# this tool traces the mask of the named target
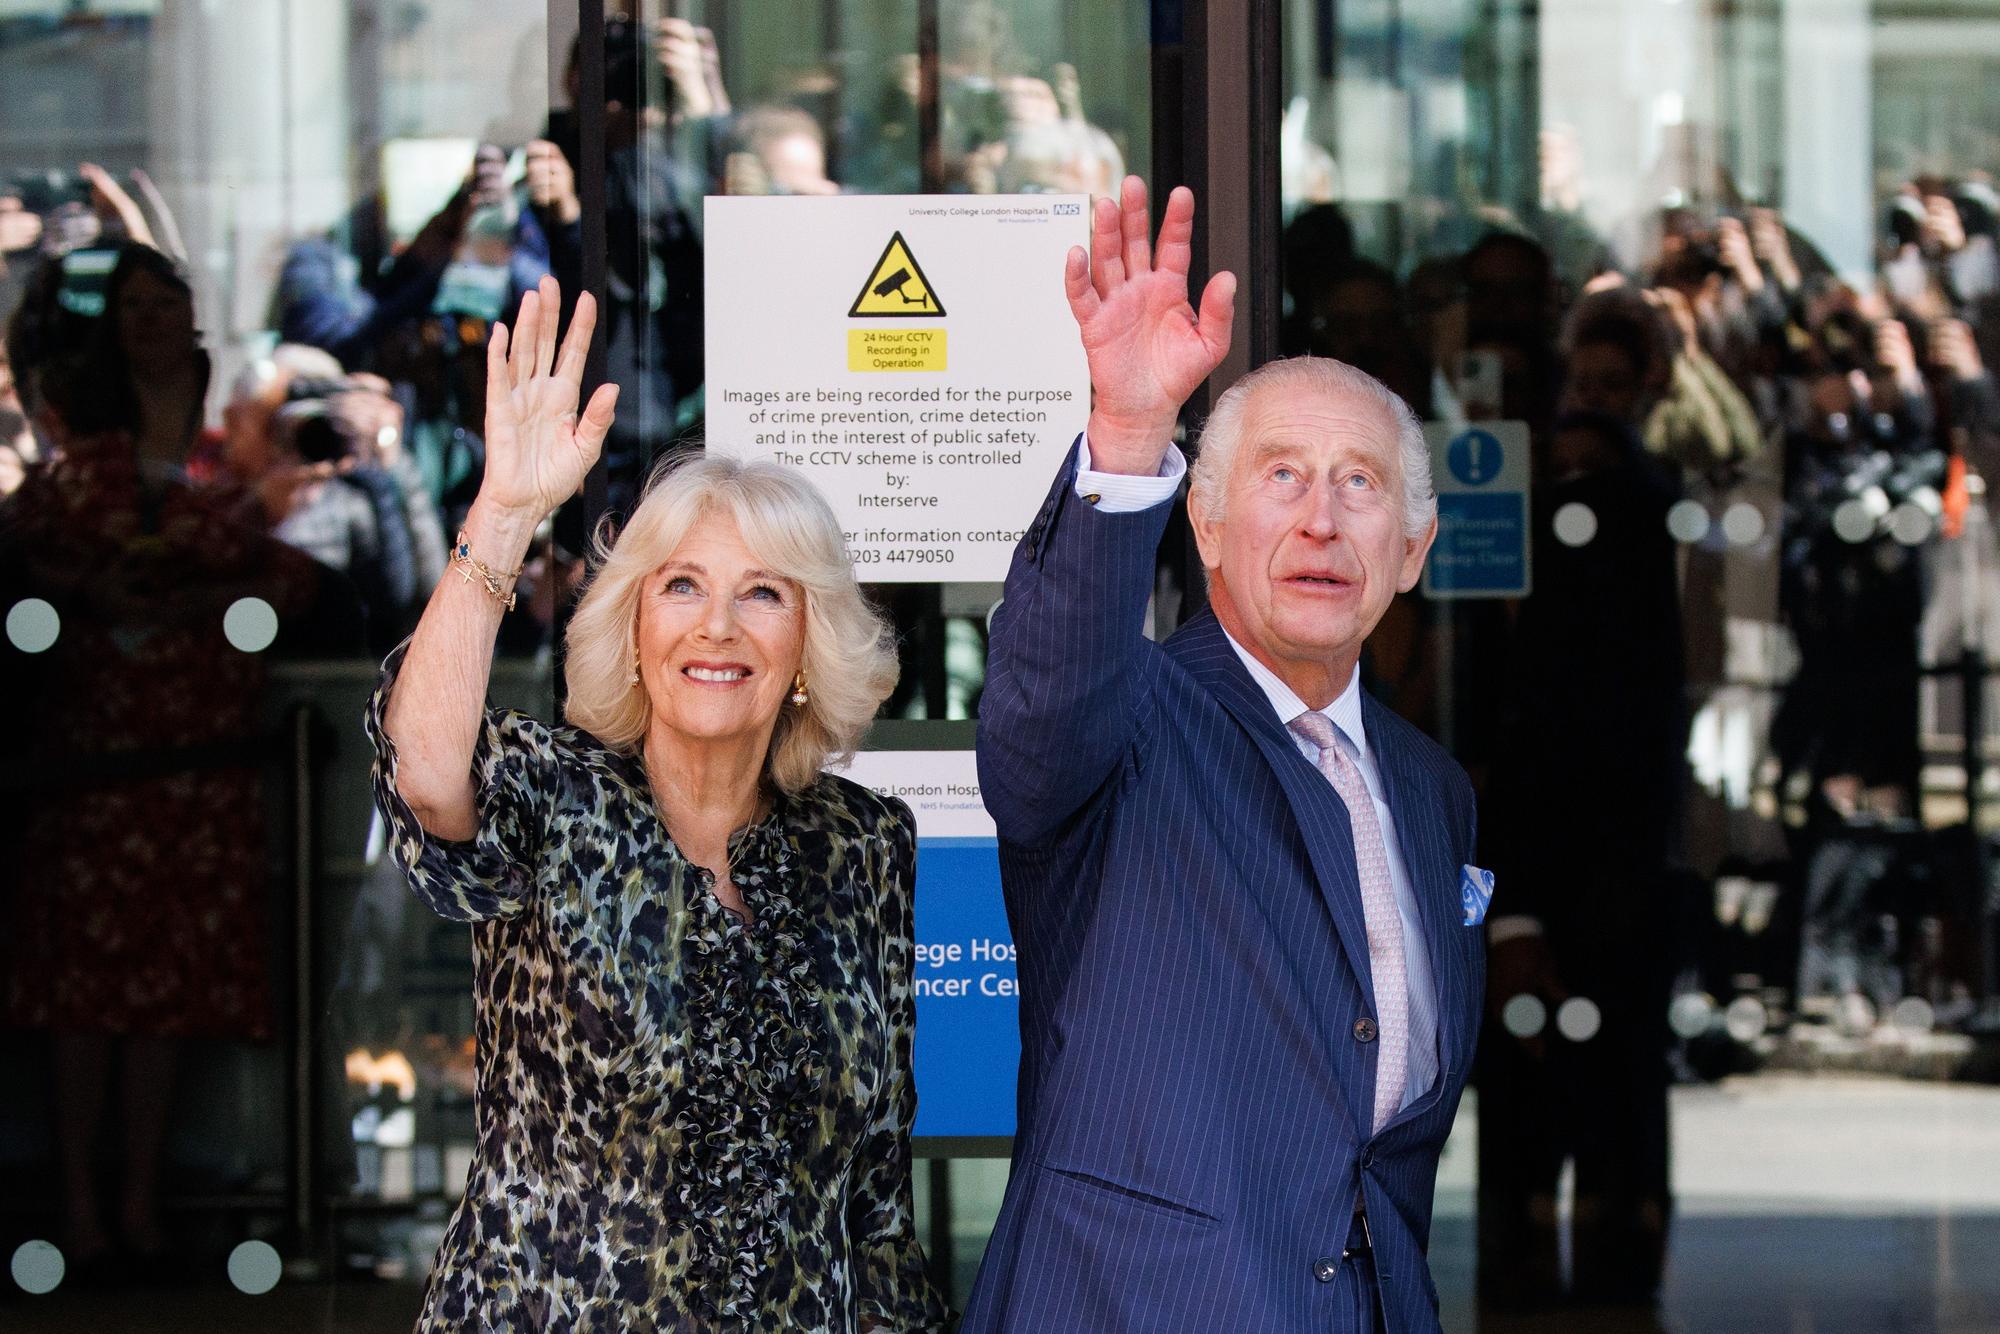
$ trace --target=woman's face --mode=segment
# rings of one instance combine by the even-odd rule
[[[130,363],[136,367],[170,364],[186,358],[197,347],[193,302],[187,292],[142,269],[133,273],[121,287],[116,315],[119,345]]]
[[[641,682],[649,699],[654,722],[692,741],[742,741],[765,747],[791,692],[802,657],[805,623],[804,592],[796,584],[771,572],[744,542],[732,517],[712,512],[699,520],[663,565],[649,576],[641,594],[637,638]]]

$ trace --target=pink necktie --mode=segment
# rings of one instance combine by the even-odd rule
[[[1401,1107],[1406,1084],[1409,1046],[1409,998],[1403,933],[1384,841],[1363,776],[1340,744],[1334,723],[1320,712],[1308,711],[1289,723],[1292,730],[1318,748],[1318,768],[1340,796],[1350,818],[1372,974],[1379,1042],[1372,1129],[1379,1131]]]

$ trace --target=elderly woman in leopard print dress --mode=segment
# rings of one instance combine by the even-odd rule
[[[777,467],[704,459],[659,478],[608,550],[568,629],[566,727],[483,708],[496,631],[535,528],[580,485],[610,427],[617,391],[607,385],[576,413],[595,308],[584,294],[558,353],[556,287],[547,279],[490,347],[486,475],[452,559],[410,642],[391,659],[371,710],[378,798],[413,889],[441,915],[475,924],[478,1149],[464,1196],[443,1241],[418,1324],[423,1331],[905,1331],[942,1329],[945,1317],[914,1235],[910,1184],[913,828],[908,808],[820,770],[855,744],[897,675],[889,631],[860,598],[832,511],[804,481]]]

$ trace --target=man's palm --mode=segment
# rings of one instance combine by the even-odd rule
[[[1186,277],[1159,269],[1137,278],[1130,278],[1107,300],[1102,302],[1094,318],[1080,328],[1100,407],[1117,416],[1136,416],[1160,404],[1171,401],[1177,411],[1226,354],[1227,340],[1217,348],[1202,332],[1188,296]]]
[[[1172,193],[1159,231],[1157,253],[1148,243],[1146,190],[1137,177],[1125,180],[1120,201],[1100,200],[1095,204],[1090,252],[1072,250],[1066,271],[1066,289],[1090,365],[1095,418],[1168,431],[1182,404],[1227,355],[1233,319],[1234,276],[1217,273],[1203,291],[1199,313],[1189,301],[1188,285],[1194,204],[1192,194],[1181,187]]]

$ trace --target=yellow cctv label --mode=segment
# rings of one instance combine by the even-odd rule
[[[850,372],[944,372],[947,368],[947,339],[944,327],[915,329],[852,328],[848,330],[848,368]]]

